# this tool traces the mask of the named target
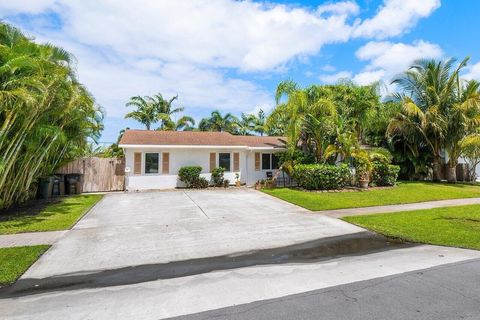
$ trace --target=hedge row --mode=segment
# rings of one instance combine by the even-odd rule
[[[342,189],[348,184],[351,179],[351,172],[346,164],[337,165],[315,164],[311,164],[305,165],[301,164],[295,166],[293,170],[293,177],[299,186],[309,190],[321,190]]]
[[[399,165],[392,165],[381,162],[373,162],[372,164],[371,183],[376,186],[391,186],[395,185],[400,169]]]
[[[200,175],[202,171],[202,166],[187,166],[179,168],[179,180],[186,184],[186,188],[207,188],[209,185],[209,181]],[[219,167],[213,170],[211,174],[212,178],[212,182],[214,186],[221,187],[228,187],[230,183],[228,179],[224,179],[224,168]]]

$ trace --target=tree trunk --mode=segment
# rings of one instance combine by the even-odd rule
[[[436,155],[434,156],[433,165],[433,175],[432,180],[435,182],[440,182],[442,177],[441,178],[440,163],[440,156]]]
[[[449,163],[448,168],[447,177],[448,183],[455,183],[457,182],[456,169],[456,165],[452,164]]]

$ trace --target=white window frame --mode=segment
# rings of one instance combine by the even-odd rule
[[[217,152],[217,157],[216,161],[217,163],[217,167],[220,167],[220,154],[229,154],[229,167],[230,167],[228,171],[226,169],[225,172],[232,172],[232,166],[233,168],[232,161],[233,161],[232,152]]]
[[[270,153],[261,153],[261,160],[260,158],[261,164],[261,170],[264,171],[271,171],[272,165],[272,154]],[[265,155],[269,155],[270,160],[269,161],[269,168],[264,168],[263,165],[263,156]]]
[[[161,170],[162,156],[162,152],[158,151],[147,151],[143,152],[143,162],[142,171],[144,175],[152,176],[161,174],[160,170]],[[156,173],[147,173],[146,170],[146,163],[147,165],[146,159],[146,155],[149,154],[156,154],[154,153],[158,154],[158,164],[157,162],[158,172]]]

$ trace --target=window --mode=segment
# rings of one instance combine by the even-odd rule
[[[262,153],[262,170],[270,170],[271,168],[271,154],[267,153]]]
[[[279,167],[279,157],[277,154],[263,153],[262,154],[262,159],[261,157],[262,163],[262,170],[267,170],[278,169]]]
[[[219,153],[219,167],[223,167],[225,170],[226,171],[230,171],[230,153]]]
[[[159,154],[157,153],[145,153],[145,173],[148,174],[158,173],[159,165]]]
[[[272,154],[272,169],[279,169],[279,161],[280,159],[278,154]]]

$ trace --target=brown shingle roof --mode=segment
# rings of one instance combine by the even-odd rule
[[[284,147],[286,139],[285,137],[263,136],[239,136],[224,132],[209,132],[187,131],[165,131],[143,130],[127,130],[121,138],[120,145],[190,145],[235,146],[260,147]]]

